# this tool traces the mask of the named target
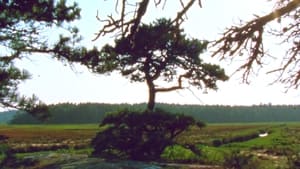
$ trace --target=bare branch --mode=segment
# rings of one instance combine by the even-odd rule
[[[194,3],[196,1],[194,0],[190,0],[186,6],[185,7],[182,1],[183,0],[180,0],[181,4],[183,8],[180,12],[178,12],[176,17],[173,21],[173,23],[174,23],[178,26],[184,21],[183,17],[191,7]]]
[[[156,8],[161,2],[161,0],[154,0]],[[165,0],[164,4],[166,1],[167,0]]]
[[[281,45],[287,44],[288,48],[284,57],[283,58],[281,63],[281,67],[278,68],[270,71],[267,73],[275,73],[273,72],[279,73],[278,78],[272,83],[280,82],[286,84],[287,91],[292,87],[296,89],[299,87],[300,83],[299,77],[300,67],[300,10],[298,7],[297,9],[287,14],[284,19],[285,19],[284,26],[282,29],[276,30],[271,30],[271,35],[283,38]],[[287,3],[289,1],[285,0],[282,0],[278,6],[282,6],[282,5]],[[278,21],[281,22],[281,20]]]
[[[178,82],[177,86],[174,86],[166,88],[156,88],[155,91],[158,92],[167,92],[176,90],[181,89],[183,89],[182,83],[182,79],[185,78],[190,78],[192,75],[193,69],[191,69],[191,70],[184,74],[179,76],[178,81]]]
[[[239,55],[243,55],[243,52],[248,51],[249,56],[245,64],[241,65],[237,70],[238,71],[244,70],[243,77],[244,82],[248,82],[248,77],[251,71],[255,64],[261,66],[262,66],[262,59],[265,55],[263,44],[263,40],[264,26],[270,22],[286,15],[290,12],[296,10],[300,4],[300,0],[293,0],[284,6],[262,17],[258,17],[242,26],[234,26],[228,29],[222,36],[219,40],[215,41],[212,45],[213,47],[217,47],[217,51],[214,51],[213,56],[217,55],[221,55],[221,59],[227,58],[227,55],[232,56]]]
[[[96,17],[99,21],[104,23],[104,25],[96,35],[97,36],[93,39],[96,40],[101,36],[104,36],[109,33],[114,33],[118,31],[121,31],[120,35],[123,37],[127,36],[134,37],[134,35],[137,31],[137,29],[141,22],[143,17],[147,11],[149,4],[150,0],[143,0],[138,3],[135,4],[136,8],[136,10],[132,11],[128,11],[129,5],[127,0],[122,0],[122,3],[118,0],[115,5],[115,10],[119,17],[112,17],[112,15],[108,16],[106,20],[101,20],[98,13]],[[181,4],[182,8],[182,10],[178,12],[172,23],[172,24],[175,23],[177,27],[178,26],[184,21],[184,17],[196,0],[189,0],[186,5],[184,5],[183,0],[179,0]],[[164,8],[167,0],[153,0],[156,7],[158,7],[161,3],[162,5],[164,10]],[[126,14],[130,13],[133,12],[133,16],[127,16],[126,18]],[[118,11],[118,7],[121,6],[121,13],[119,14]],[[197,0],[200,7],[202,6],[201,4],[201,0]]]
[[[165,0],[163,5],[162,8],[163,9],[164,9],[166,4],[167,0]]]
[[[201,0],[198,0],[198,4],[202,9],[202,5]]]

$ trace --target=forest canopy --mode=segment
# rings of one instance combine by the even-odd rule
[[[299,105],[264,105],[242,106],[233,106],[211,105],[187,105],[165,104],[158,103],[157,107],[169,112],[183,114],[192,116],[197,120],[203,121],[209,123],[221,123],[244,122],[299,122],[300,120]],[[42,122],[25,113],[18,113],[10,123],[14,124],[68,124],[99,123],[104,118],[106,113],[113,112],[117,112],[121,110],[143,111],[146,105],[147,104],[136,104],[132,105],[128,104],[111,104],[89,103],[74,104],[69,103],[50,105],[49,108],[51,115],[48,121]]]

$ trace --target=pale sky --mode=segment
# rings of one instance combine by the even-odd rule
[[[68,102],[76,103],[85,102],[112,103],[136,103],[147,102],[148,98],[147,87],[145,83],[131,83],[126,79],[116,73],[109,75],[98,75],[90,73],[85,67],[77,65],[70,66],[54,60],[50,57],[38,56],[33,56],[27,59],[17,62],[17,66],[28,70],[32,75],[32,79],[25,82],[20,85],[20,93],[27,96],[34,94],[44,102],[50,104]],[[241,83],[241,74],[236,74],[231,77],[229,81],[220,83],[218,91],[213,91],[209,90],[207,94],[202,90],[198,90],[194,88],[167,93],[159,93],[155,102],[189,104],[200,104],[245,105],[250,105],[263,103],[282,104],[299,104],[300,93],[296,90],[290,90],[286,94],[284,86],[280,84],[270,85],[275,76],[265,75],[270,68],[259,70],[259,76],[252,76],[250,85]],[[272,7],[272,3],[261,0],[202,0],[203,9],[195,5],[188,13],[188,19],[184,24],[185,33],[190,37],[202,39],[214,40],[228,27],[234,23],[238,23],[239,19],[248,20],[254,17],[254,14],[262,15],[267,13]],[[76,0],[82,9],[82,16],[81,20],[76,22],[84,39],[81,44],[89,47],[96,46],[100,49],[103,44],[113,41],[112,34],[94,41],[95,34],[101,27],[101,23],[96,20],[97,9],[104,20],[107,14],[114,14],[114,1],[94,0]],[[180,7],[175,0],[168,0],[164,10],[152,8],[153,12],[147,14],[144,19],[145,23],[152,21],[156,18],[162,17],[175,16],[177,11],[173,10]],[[220,64],[224,68],[228,75],[231,75],[239,63],[238,61],[230,62],[220,62],[216,59],[211,59],[208,52],[200,56],[205,60]],[[278,48],[272,40],[269,40],[273,53],[280,56],[282,52]],[[273,59],[268,62],[273,65]]]

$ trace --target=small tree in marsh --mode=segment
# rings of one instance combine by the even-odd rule
[[[100,131],[93,140],[92,144],[94,148],[93,155],[108,158],[116,158],[136,160],[155,160],[159,159],[161,154],[166,147],[173,144],[174,138],[180,134],[190,126],[197,122],[191,117],[183,115],[167,113],[161,110],[140,112],[131,112],[126,110],[118,113],[113,113],[106,116],[101,123],[101,126],[107,126],[108,128],[103,131]]]
[[[82,63],[97,73],[107,73],[115,71],[119,72],[124,76],[128,78],[133,82],[146,82],[149,94],[148,106],[148,110],[153,110],[155,106],[155,97],[158,92],[167,92],[185,88],[183,84],[184,78],[190,85],[201,88],[217,89],[216,81],[220,80],[224,81],[228,79],[224,72],[224,70],[217,65],[205,63],[203,61],[199,56],[206,48],[208,42],[195,39],[189,39],[183,34],[183,30],[178,30],[178,28],[172,24],[171,20],[164,19],[160,19],[149,25],[144,24],[140,26],[133,39],[130,37],[123,37],[115,40],[115,45],[105,45],[100,52],[92,53],[90,52],[81,59],[81,63]],[[176,83],[172,86],[164,87],[159,87],[156,82],[160,80]]]

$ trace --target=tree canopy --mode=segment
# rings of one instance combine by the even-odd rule
[[[155,95],[159,92],[166,92],[185,88],[183,81],[190,85],[200,88],[217,89],[217,84],[215,83],[219,80],[224,81],[228,79],[223,69],[217,65],[206,63],[201,59],[200,54],[204,52],[208,42],[195,39],[190,39],[186,37],[182,30],[173,25],[171,20],[165,19],[158,19],[157,21],[150,24],[142,24],[138,29],[133,39],[130,37],[122,37],[115,40],[115,45],[105,45],[100,52],[86,55],[78,60],[94,72],[102,74],[116,71],[128,78],[133,82],[146,82],[149,90],[148,110],[153,110],[155,103]],[[157,81],[161,80],[175,84],[173,86],[163,87],[158,85]]]
[[[120,1],[116,1],[115,7],[117,15],[111,15],[104,19],[98,14],[97,19],[105,24],[99,31],[95,39],[110,33],[116,33],[116,45],[122,46],[116,52],[111,45],[105,46],[100,53],[96,48],[89,51],[84,48],[77,48],[76,43],[80,41],[77,28],[68,26],[70,22],[80,18],[80,10],[76,3],[68,5],[65,0],[54,1],[26,0],[1,0],[0,9],[0,106],[18,108],[27,110],[34,114],[47,108],[35,97],[29,98],[18,95],[17,87],[20,82],[29,78],[29,73],[14,66],[14,62],[19,59],[35,54],[50,54],[54,57],[60,60],[76,61],[86,59],[84,64],[96,72],[110,72],[116,68],[116,63],[121,63],[120,60],[111,61],[106,53],[112,52],[116,53],[127,48],[131,50],[137,47],[138,42],[134,42],[141,32],[141,28],[152,27],[143,23],[143,18],[145,14],[151,12],[149,3],[154,3],[155,7],[167,8],[166,4],[167,0],[142,0],[133,4],[126,0]],[[264,66],[263,60],[269,56],[264,47],[266,33],[277,38],[287,45],[286,51],[286,55],[280,58],[282,61],[280,67],[270,71],[268,73],[279,72],[278,81],[286,84],[290,87],[298,88],[300,84],[299,55],[299,0],[274,0],[274,10],[263,16],[257,16],[256,14],[254,19],[243,22],[239,25],[235,25],[225,30],[221,38],[208,45],[206,41],[198,41],[195,39],[188,39],[190,48],[195,43],[201,46],[200,54],[206,47],[213,47],[215,51],[214,55],[218,55],[222,59],[231,58],[236,58],[242,55],[246,58],[246,62],[237,69],[244,72],[244,81],[248,83],[248,75],[258,66]],[[201,0],[177,0],[181,6],[179,10],[168,22],[170,30],[163,38],[175,38],[177,42],[180,42],[177,35],[182,35],[181,24],[187,19],[186,15],[192,6],[199,6],[205,8],[205,4],[201,4]],[[141,81],[143,78],[147,80],[146,76],[141,76],[141,70],[130,62],[129,67],[118,68],[121,73],[133,81]],[[178,85],[165,88],[154,88],[156,92],[168,91],[175,88],[182,88],[182,84],[180,79],[190,76],[188,72],[183,73],[178,71],[174,76],[164,76],[166,81],[170,81],[177,77]],[[67,32],[61,35],[57,35],[57,42],[50,42],[43,32],[55,28],[62,28]],[[156,74],[155,70],[160,67],[158,63],[166,61],[151,59],[157,63],[151,63],[154,67],[148,71],[153,80]],[[281,26],[277,29],[267,29],[267,25],[271,24],[273,21],[277,21]],[[99,57],[91,57],[94,56],[101,56],[101,63],[108,63],[99,70]],[[208,69],[215,69],[222,70],[218,67],[201,64]],[[160,75],[169,75],[175,71],[169,68],[169,72],[161,72]],[[203,87],[206,85],[214,89],[213,83],[209,85],[204,83]],[[164,55],[164,53],[154,52],[155,55]],[[200,83],[189,81],[191,84],[195,84],[199,86]],[[136,57],[128,57],[134,61]],[[121,65],[126,61],[131,61],[124,59]],[[131,52],[127,54],[131,54],[137,55]],[[200,58],[197,62],[202,62]],[[142,52],[138,50],[134,52]]]
[[[81,39],[77,36],[78,30],[76,27],[69,27],[65,24],[80,18],[80,10],[75,2],[73,5],[66,5],[66,0],[61,0],[57,1],[51,0],[0,0],[0,47],[1,51],[0,56],[0,106],[21,109],[25,110],[40,118],[45,118],[46,113],[38,113],[41,112],[45,112],[47,109],[46,105],[42,103],[34,96],[30,98],[24,96],[20,96],[17,89],[18,84],[31,77],[26,70],[21,70],[14,65],[14,61],[35,54],[49,54],[59,59],[61,55],[67,55],[71,50],[73,45]],[[63,28],[66,32],[62,35],[57,35],[57,42],[50,42],[44,32],[54,28]],[[54,33],[52,36],[55,37]]]
[[[255,15],[254,13],[255,18],[251,20],[243,22],[239,25],[234,25],[224,31],[223,35],[218,39],[211,43],[210,45],[214,50],[213,56],[218,56],[222,59],[231,58],[235,59],[242,55],[246,61],[236,71],[243,71],[243,78],[244,82],[248,82],[250,74],[259,67],[265,66],[263,60],[270,56],[264,47],[265,41],[264,41],[266,33],[270,33],[270,35],[277,38],[283,43],[287,43],[289,47],[286,50],[286,56],[271,56],[280,58],[282,61],[280,66],[268,72],[269,73],[279,72],[279,75],[275,82],[281,82],[287,85],[288,88],[293,87],[297,88],[300,84],[299,55],[299,12],[300,0],[274,0],[274,9],[264,16]],[[128,36],[133,38],[138,30],[138,26],[142,23],[144,15],[151,12],[149,4],[152,2],[157,7],[167,8],[166,4],[167,0],[143,0],[138,3],[135,3],[135,10],[130,12],[131,4],[126,0],[119,2],[118,0],[115,7],[117,15],[109,15],[106,19],[102,19],[99,15],[97,17],[99,21],[105,23],[98,33],[96,39],[110,33],[117,33],[117,35]],[[181,9],[175,14],[172,20],[172,24],[178,27],[187,19],[187,14],[191,7],[196,5],[205,8],[205,4],[201,4],[201,0],[190,0],[186,1],[178,0],[181,5]],[[266,26],[277,20],[281,27],[278,29],[267,29]]]

